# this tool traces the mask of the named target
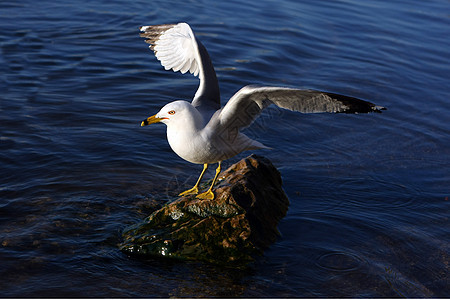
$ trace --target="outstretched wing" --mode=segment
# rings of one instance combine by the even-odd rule
[[[220,109],[220,96],[217,78],[209,56],[205,48],[195,36],[189,25],[185,23],[179,23],[177,24],[171,24],[148,26],[140,26],[140,36],[146,38],[146,42],[150,44],[149,48],[154,51],[156,57],[167,71],[171,69],[175,72],[179,71],[183,74],[189,72],[200,78],[200,84],[192,103],[196,107],[206,106],[210,109]]]
[[[172,24],[149,26],[144,26],[140,27],[141,35],[139,36],[147,38],[146,42],[152,45],[148,46],[153,50],[157,59],[161,62],[162,66],[167,70],[171,69],[175,72],[179,71],[184,74],[188,71],[196,76],[199,74],[199,62],[197,44],[192,31],[188,24],[181,23],[179,24]]]
[[[330,93],[311,90],[303,90],[279,87],[268,87],[246,86],[237,92],[228,102],[221,111],[217,113],[211,121],[211,126],[218,126],[235,130],[249,126],[260,114],[262,110],[272,104],[274,104],[282,108],[303,113],[318,113],[322,112],[337,113],[359,113],[380,112],[386,108],[378,106],[366,101],[351,97]]]

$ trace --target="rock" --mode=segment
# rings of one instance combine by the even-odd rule
[[[215,200],[200,200],[192,196],[181,197],[158,210],[141,222],[126,229],[123,233],[123,241],[120,246],[121,251],[131,255],[158,256],[192,260],[198,260],[221,264],[233,262],[240,263],[245,263],[253,260],[254,255],[260,253],[278,238],[279,234],[277,227],[278,221],[285,216],[289,203],[288,199],[282,188],[282,182],[280,174],[268,159],[253,154],[233,165],[221,174],[221,180],[214,189]]]

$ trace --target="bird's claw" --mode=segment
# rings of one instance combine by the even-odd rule
[[[179,196],[193,195],[197,195],[198,193],[199,192],[197,187],[195,185],[194,187],[179,194]]]
[[[215,196],[214,197],[214,193],[210,190],[207,191],[197,195],[196,198],[204,200],[213,200]]]

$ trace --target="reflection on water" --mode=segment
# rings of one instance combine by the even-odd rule
[[[326,1],[306,3],[285,0],[274,4],[266,0],[257,2],[248,1],[159,3],[110,1],[61,3],[3,1],[0,5],[0,231],[0,289],[4,297],[392,297],[448,297],[449,226],[448,213],[449,153],[448,53],[450,28],[444,0],[403,4],[351,1]],[[223,102],[244,85],[254,83],[317,89],[353,96],[389,107],[382,115],[302,115],[274,108],[267,110],[246,133],[274,149],[258,151],[276,165],[283,177],[283,186],[291,202],[288,214],[278,226],[283,237],[246,269],[227,268],[198,263],[132,259],[120,253],[117,247],[122,229],[143,218],[194,182],[201,169],[173,155],[165,139],[165,126],[141,129],[140,121],[173,99],[190,99],[199,82],[194,77],[164,71],[138,35],[138,26],[187,20],[209,51],[218,73]],[[246,153],[223,163],[225,168],[250,153]]]

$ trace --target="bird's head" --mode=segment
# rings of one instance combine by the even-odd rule
[[[173,125],[184,126],[188,126],[194,122],[193,126],[200,125],[199,121],[203,122],[201,116],[195,107],[193,107],[191,103],[182,100],[178,100],[167,104],[156,114],[147,118],[141,122],[141,126],[145,126],[151,124],[160,122],[165,124],[168,126]]]

